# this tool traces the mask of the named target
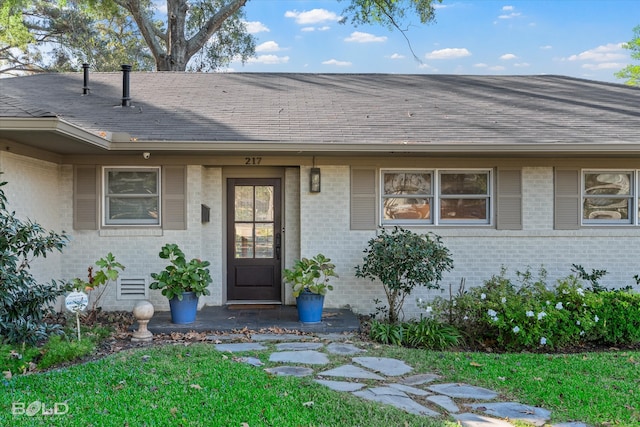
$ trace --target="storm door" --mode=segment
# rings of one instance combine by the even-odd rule
[[[228,178],[227,186],[227,299],[231,301],[236,300],[281,301],[281,180],[277,178]]]

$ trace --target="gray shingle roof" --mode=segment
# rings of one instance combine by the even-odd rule
[[[82,96],[83,78],[81,73],[34,75],[0,80],[0,117],[43,117],[54,116],[95,134],[123,132],[138,141],[191,142],[257,142],[345,144],[505,144],[569,143],[578,144],[640,143],[640,90],[626,86],[557,76],[502,76],[335,74],[265,74],[239,73],[217,74],[183,73],[131,73],[132,108],[119,107],[122,94],[122,73],[94,73],[90,75],[90,95]]]

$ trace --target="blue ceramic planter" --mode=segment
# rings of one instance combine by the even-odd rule
[[[300,322],[305,323],[320,323],[322,319],[322,315],[324,299],[324,295],[315,294],[304,290],[296,299],[299,318]]]
[[[194,292],[183,292],[183,298],[181,301],[176,297],[169,300],[172,323],[177,324],[187,324],[195,322],[196,315],[197,311],[198,299]]]

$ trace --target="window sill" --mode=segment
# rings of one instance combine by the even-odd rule
[[[155,237],[159,237],[163,236],[163,230],[160,228],[135,228],[103,228],[99,230],[99,237],[121,237],[136,236]]]

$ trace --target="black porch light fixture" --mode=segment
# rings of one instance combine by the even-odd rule
[[[321,175],[320,168],[314,167],[313,166],[310,170],[310,190],[308,190],[312,193],[319,193],[321,190]]]

